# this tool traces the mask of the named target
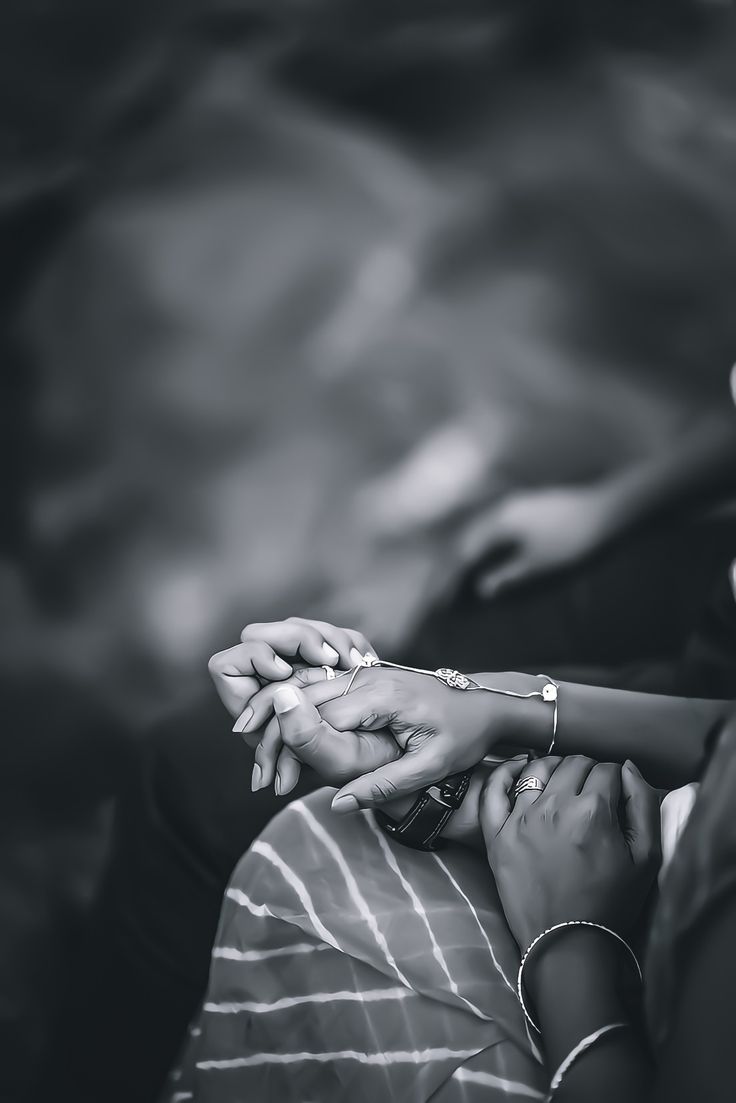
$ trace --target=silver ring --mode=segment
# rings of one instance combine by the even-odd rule
[[[533,775],[528,775],[516,781],[512,794],[514,802],[522,792],[533,791],[542,792],[546,786],[539,778]]]
[[[327,681],[334,680],[336,676],[334,669],[330,666],[326,664],[323,664],[322,667],[325,673]]]

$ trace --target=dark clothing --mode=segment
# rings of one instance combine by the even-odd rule
[[[736,716],[718,735],[704,773],[697,799],[666,875],[651,927],[645,977],[648,1018],[661,1069],[656,1097],[657,1103],[685,1103],[699,1098],[714,1103],[733,1099],[734,1092],[731,1050],[736,1002],[736,954],[733,939],[736,922],[736,818],[733,813],[733,796],[736,789]]]

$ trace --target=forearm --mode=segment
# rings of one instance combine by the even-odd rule
[[[679,445],[636,465],[615,473],[600,487],[608,502],[608,512],[612,533],[621,532],[633,527],[642,521],[703,501],[704,496],[712,497],[736,486],[736,424],[731,410],[727,415],[711,417],[700,422],[684,436]]]
[[[558,728],[554,746],[555,754],[584,754],[600,761],[634,761],[653,785],[671,788],[698,779],[701,770],[707,736],[714,726],[732,711],[732,702],[666,696],[561,682],[558,694]],[[552,738],[553,707],[537,698],[525,700],[507,698],[502,721],[494,720],[495,742],[543,753],[549,748]],[[537,691],[542,683],[539,678],[529,675],[488,673],[475,676],[481,685],[499,686],[521,692]]]
[[[572,1064],[555,1094],[556,1103],[577,1103],[594,1099],[599,1103],[619,1103],[624,1099],[633,1103],[647,1098],[652,1074],[649,1058],[638,1025],[638,990],[625,982],[631,977],[627,963],[613,940],[602,932],[576,929],[551,938],[547,948],[540,947],[538,960],[531,959],[527,972],[526,996],[540,1028],[550,1077],[580,1041],[607,1024],[626,1023],[625,1027],[605,1034]]]

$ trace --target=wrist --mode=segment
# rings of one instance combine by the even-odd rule
[[[490,745],[495,746],[508,746],[517,750],[531,750],[542,753],[546,752],[552,742],[554,713],[551,705],[537,697],[513,697],[501,694],[492,696],[486,695],[492,702],[489,711]],[[539,676],[517,672],[501,672],[493,674],[477,674],[473,676],[480,684],[520,694],[539,692],[545,683]]]
[[[532,951],[524,968],[524,990],[535,1011],[543,1033],[547,1024],[558,1015],[561,990],[570,993],[575,1010],[574,1018],[582,1027],[589,1028],[624,1013],[624,977],[628,977],[629,965],[625,959],[625,951],[611,936],[595,928],[571,927],[548,936]],[[578,1028],[577,1024],[571,1027],[572,1033]]]
[[[459,808],[454,812],[441,832],[441,838],[471,846],[483,846],[483,840],[479,825],[479,816],[480,794],[489,770],[481,765],[474,770],[466,793]],[[416,793],[389,801],[381,809],[394,820],[401,821],[410,811],[420,793]]]

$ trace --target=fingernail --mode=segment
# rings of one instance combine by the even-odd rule
[[[251,788],[252,792],[256,792],[261,788],[262,780],[262,772],[260,766],[256,763],[253,767],[251,783]]]
[[[276,772],[274,784],[274,788],[276,795],[281,795],[281,780],[280,775],[277,770]]]
[[[349,813],[359,810],[359,805],[357,799],[351,794],[338,795],[333,800],[331,806],[332,811],[341,814]]]
[[[353,647],[350,651],[349,655],[351,662],[355,665],[361,665],[363,661],[363,656],[357,648]]]
[[[339,655],[336,650],[326,643],[323,643],[321,649],[322,653],[325,658],[327,663],[331,665],[337,664],[339,661]]]
[[[240,715],[236,720],[232,730],[233,732],[240,733],[244,731],[253,717],[253,710],[249,705]]]
[[[275,691],[274,696],[274,708],[277,714],[281,715],[296,708],[300,704],[300,699],[295,689],[291,686],[283,686]]]
[[[279,670],[285,674],[292,674],[292,667],[284,660],[279,656],[275,656],[274,660],[274,664],[277,668]]]

